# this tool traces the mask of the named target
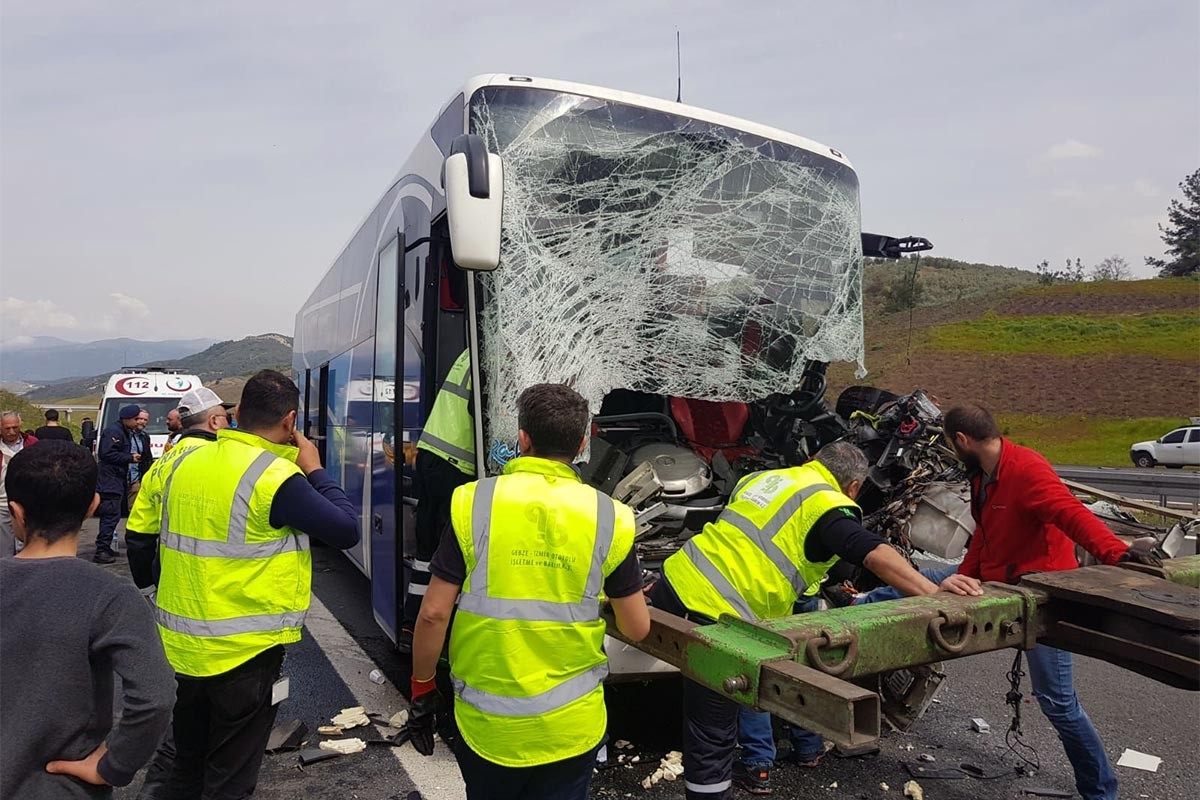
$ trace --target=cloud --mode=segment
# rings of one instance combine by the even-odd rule
[[[14,297],[6,297],[0,300],[0,314],[3,318],[5,331],[20,331],[20,335],[27,335],[47,331],[71,330],[79,327],[79,322],[75,315],[60,308],[55,302],[48,300],[26,300]]]
[[[147,304],[140,299],[123,293],[115,292],[109,294],[108,312],[103,315],[101,323],[102,329],[106,331],[130,333],[141,327],[141,323],[149,317],[151,312]]]
[[[1069,139],[1052,146],[1042,154],[1042,158],[1048,160],[1085,159],[1095,158],[1101,155],[1103,151],[1098,147],[1073,139]]]

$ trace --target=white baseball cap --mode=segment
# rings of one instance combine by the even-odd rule
[[[184,394],[176,409],[182,417],[193,416],[218,406],[228,407],[215,392],[206,387],[199,387]]]

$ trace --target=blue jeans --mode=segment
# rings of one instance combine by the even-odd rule
[[[774,766],[777,753],[772,728],[771,715],[767,712],[758,712],[746,707],[740,707],[738,721],[739,728],[738,742],[742,749],[740,759],[745,766],[756,768],[770,768]],[[793,746],[793,753],[804,760],[825,753],[823,737],[805,729],[790,725],[788,729]]]
[[[1077,790],[1085,800],[1116,800],[1118,783],[1099,736],[1088,717],[1079,704],[1073,684],[1072,656],[1069,652],[1040,645],[1025,653],[1034,696],[1042,710],[1057,732],[1074,771]]]
[[[899,599],[903,597],[902,593],[890,586],[885,586],[866,593],[856,598],[853,604],[858,605],[893,600]],[[934,583],[939,585],[948,577],[957,572],[957,566],[949,566],[941,568],[920,570],[921,574]]]
[[[777,754],[773,733],[771,715],[767,712],[759,712],[743,706],[739,708],[738,725],[738,743],[742,750],[740,760],[746,767],[771,768],[774,764]],[[825,753],[823,738],[819,735],[793,725],[787,725],[794,753],[802,759]],[[798,614],[816,610],[820,603],[815,597],[798,601],[793,611]]]

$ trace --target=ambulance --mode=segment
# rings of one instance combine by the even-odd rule
[[[144,431],[150,435],[152,456],[156,459],[161,456],[168,434],[166,419],[168,412],[176,407],[185,393],[203,385],[196,375],[185,374],[178,370],[156,367],[142,368],[127,368],[109,377],[99,412],[98,430],[102,431],[118,421],[120,408],[134,403],[150,414],[150,420]]]

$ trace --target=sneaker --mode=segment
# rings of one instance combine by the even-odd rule
[[[760,795],[768,795],[772,793],[770,782],[770,771],[768,767],[748,766],[735,759],[733,766],[733,784],[751,794]]]
[[[114,553],[110,550],[106,548],[98,548],[93,558],[93,562],[100,564],[110,564],[114,563],[116,559]]]
[[[815,768],[819,766],[824,756],[824,753],[815,753],[813,754],[793,754],[789,759],[790,762],[804,768]]]

